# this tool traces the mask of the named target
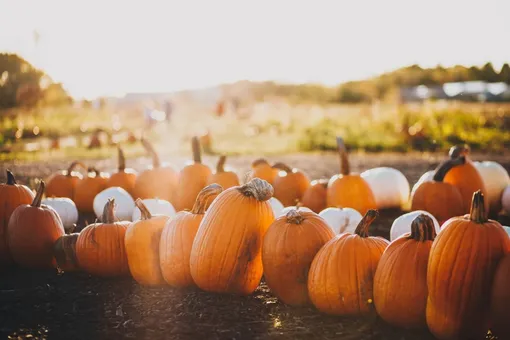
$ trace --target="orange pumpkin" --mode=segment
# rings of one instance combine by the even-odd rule
[[[422,210],[429,212],[439,221],[440,225],[450,218],[462,215],[464,211],[462,196],[457,187],[443,181],[446,174],[457,166],[462,165],[465,161],[464,157],[452,160],[448,160],[439,165],[436,170],[432,181],[428,181],[421,183],[413,193],[411,199],[411,211]]]
[[[428,265],[427,280],[429,292],[426,311],[427,324],[433,335],[440,339],[481,339],[485,337],[488,327],[489,303],[492,284],[497,265],[504,255],[510,251],[510,240],[504,229],[498,222],[487,219],[483,194],[478,190],[474,195],[470,214],[448,220],[443,226],[432,246]]]
[[[176,198],[175,191],[177,190],[178,174],[174,168],[168,164],[162,164],[158,155],[154,148],[147,140],[142,138],[141,141],[144,147],[152,157],[153,162],[152,167],[139,173],[135,181],[134,194],[133,198],[147,199],[152,198],[157,198],[169,201],[175,206]]]
[[[159,247],[161,234],[166,223],[170,217],[161,215],[157,216],[152,216],[150,212],[144,204],[141,199],[137,199],[135,203],[141,212],[141,219],[130,224],[125,235],[125,246],[130,272],[134,279],[140,284],[153,286],[165,284],[160,268]]]
[[[137,175],[136,171],[130,168],[126,169],[126,163],[124,154],[122,149],[119,145],[118,150],[118,172],[111,174],[107,182],[106,188],[113,187],[120,187],[124,189],[132,196],[134,195],[134,189]]]
[[[76,256],[76,248],[75,248],[79,233],[71,233],[73,234],[64,235],[59,238],[55,243],[53,248],[57,266],[60,270],[64,271],[73,271],[78,270],[78,264]]]
[[[200,192],[191,211],[180,211],[174,218],[167,222],[162,234],[159,248],[160,254],[160,264],[163,277],[168,284],[175,287],[188,287],[194,285],[190,270],[190,256],[193,243],[200,224],[204,217],[208,204],[223,190],[221,186],[217,184],[210,184]]]
[[[352,208],[358,211],[362,214],[366,214],[369,209],[375,209],[376,207],[375,197],[368,183],[357,173],[351,173],[346,148],[342,138],[337,137],[337,141],[341,163],[341,174],[333,176],[328,183],[327,196],[327,205],[330,207],[339,207],[343,208],[347,207]]]
[[[93,203],[95,196],[105,189],[107,188],[108,177],[105,176],[105,174],[101,173],[95,168],[89,168],[88,175],[78,182],[75,189],[74,200],[77,208],[80,212],[87,213],[93,213]]]
[[[221,156],[218,161],[215,173],[210,176],[208,180],[208,184],[217,183],[225,189],[235,186],[239,186],[239,179],[236,173],[232,171],[225,171],[224,167],[226,160],[226,156]]]
[[[327,243],[319,251],[315,257],[310,268],[308,279],[308,290],[311,301],[317,309],[325,313],[337,315],[361,315],[370,313],[373,309],[373,279],[379,261],[388,244],[387,240],[377,237],[369,237],[368,230],[371,223],[378,215],[377,210],[369,210],[360,222],[354,234],[346,233],[338,235]]]
[[[258,159],[253,161],[251,165],[252,169],[250,175],[250,179],[255,178],[259,178],[267,181],[268,183],[273,184],[276,177],[278,176],[279,170],[274,168],[264,159]]]
[[[14,210],[19,206],[25,204],[30,204],[34,198],[33,192],[27,187],[23,185],[17,184],[16,180],[11,171],[7,170],[7,182],[4,184],[0,184],[0,267],[12,264],[12,259],[10,255],[7,240],[7,230],[10,217]]]
[[[430,250],[436,235],[434,223],[428,215],[421,214],[411,223],[411,232],[403,235],[392,242],[384,252],[379,262],[374,279],[374,303],[377,312],[382,319],[395,326],[406,328],[427,328],[425,313],[428,293],[427,286],[427,269]]]
[[[272,197],[273,189],[269,182],[256,178],[242,186],[230,188],[222,192],[213,202],[206,213],[195,238],[192,248],[190,259],[190,268],[192,277],[197,286],[204,290],[213,292],[243,294],[247,295],[252,293],[258,286],[263,272],[261,254],[262,240],[267,229],[274,219],[272,208],[268,200]]]
[[[126,221],[116,222],[116,218],[114,212],[114,199],[110,199],[106,204],[104,210],[103,215],[101,219],[102,223],[91,224],[82,230],[76,243],[76,255],[80,268],[93,275],[105,277],[123,276],[129,274],[129,268],[125,248],[125,234],[130,222]]]
[[[470,148],[466,145],[458,145],[451,148],[449,153],[450,159],[454,159],[464,156],[465,160],[464,164],[455,167],[448,171],[444,178],[444,182],[454,185],[459,189],[463,199],[463,213],[465,214],[469,213],[471,205],[471,201],[474,193],[480,189],[487,198],[487,194],[482,176],[476,168],[473,162],[469,158]],[[485,198],[486,211],[489,211],[489,200]]]
[[[510,326],[508,318],[510,314],[510,254],[507,254],[499,263],[497,267],[492,288],[490,313],[491,321],[491,332],[500,339],[510,339]]]
[[[294,206],[299,202],[300,202],[304,194],[310,185],[310,179],[304,172],[298,169],[290,167],[283,163],[275,163],[272,168],[279,169],[278,176],[273,180],[274,193],[274,197],[280,201],[285,207],[290,206]]]
[[[262,258],[265,280],[274,295],[288,305],[304,305],[309,303],[307,286],[309,269],[313,259],[321,247],[334,237],[334,233],[324,220],[315,213],[296,210],[290,210],[287,214],[276,219],[271,225],[265,235],[262,250]]]
[[[310,186],[303,195],[301,202],[302,206],[306,207],[317,213],[319,213],[327,207],[327,188],[328,180],[321,179],[312,181]]]
[[[41,204],[42,197],[45,189],[45,183],[41,181],[32,204],[26,204],[18,206],[13,212],[9,221],[7,233],[7,241],[11,256],[15,263],[23,267],[38,268],[45,268],[55,266],[55,259],[53,253],[53,245],[65,232],[60,218],[54,209],[48,206]]]
[[[198,194],[207,185],[208,180],[212,173],[210,169],[207,165],[202,164],[201,155],[200,143],[197,137],[193,137],[192,140],[193,163],[186,166],[180,171],[177,193],[178,197],[176,207],[178,211],[192,208]]]
[[[74,198],[75,189],[78,183],[83,177],[80,173],[74,170],[78,167],[80,167],[86,170],[86,166],[82,163],[77,161],[71,163],[67,170],[60,171],[56,173],[51,175],[46,181],[46,197],[66,197],[72,199]]]

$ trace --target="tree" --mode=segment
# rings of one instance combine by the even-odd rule
[[[507,63],[505,63],[502,67],[499,74],[499,81],[505,82],[508,84],[510,84],[510,65]]]
[[[482,80],[484,80],[488,82],[496,82],[499,80],[499,76],[494,69],[492,63],[488,62],[483,66],[481,70]]]

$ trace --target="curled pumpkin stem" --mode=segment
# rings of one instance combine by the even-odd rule
[[[158,154],[151,143],[146,139],[142,137],[141,140],[142,145],[147,152],[151,157],[152,158],[153,168],[158,168],[161,166],[161,162]]]
[[[470,151],[470,147],[466,144],[462,144],[464,145],[457,145],[450,148],[449,153],[449,157],[452,159],[457,158],[461,156],[465,156],[469,155]]]
[[[273,196],[274,190],[272,186],[267,181],[257,178],[255,178],[250,181],[242,186],[236,188],[240,193],[247,197],[253,197],[259,201],[263,202],[269,200]]]
[[[300,224],[303,222],[305,218],[303,217],[301,212],[296,209],[292,209],[286,214],[286,218],[288,223],[296,224]]]
[[[453,167],[465,164],[465,158],[466,157],[462,156],[457,158],[451,159],[449,159],[443,162],[436,168],[435,173],[433,177],[434,182],[443,182],[444,178],[446,175]]]
[[[226,162],[226,157],[225,155],[221,155],[219,159],[216,168],[216,172],[219,173],[225,172],[224,167],[224,166]]]
[[[141,213],[141,220],[147,220],[152,218],[152,214],[140,198],[139,198],[135,201],[135,205],[137,206]]]
[[[17,182],[13,174],[10,170],[6,170],[7,176],[7,180],[6,184],[9,185],[16,185],[17,183]]]
[[[121,147],[119,145],[118,147],[118,170],[119,172],[123,172],[125,170],[126,166],[126,162],[124,153]]]
[[[76,161],[72,162],[66,171],[66,175],[69,176],[71,176],[72,172],[78,167],[80,167],[83,169],[87,169],[87,166],[83,163],[79,161]]]
[[[355,233],[356,234],[363,238],[369,237],[369,235],[368,231],[371,224],[378,216],[379,214],[377,210],[371,209],[367,211],[367,212],[360,222],[356,228]]]
[[[101,222],[105,224],[111,224],[115,222],[115,216],[114,212],[115,204],[115,200],[114,198],[110,198],[105,205],[102,217]]]
[[[32,203],[31,206],[39,208],[41,205],[42,198],[45,190],[45,183],[44,181],[40,181],[36,194]]]
[[[204,214],[209,201],[214,197],[218,195],[223,191],[223,187],[216,183],[214,183],[207,186],[201,190],[196,199],[192,209],[190,212],[193,214]]]
[[[485,208],[484,200],[484,196],[481,190],[477,190],[473,195],[471,208],[470,213],[470,219],[475,222],[478,223],[482,224],[488,221],[487,214]]]
[[[195,136],[195,137],[192,138],[192,147],[193,161],[196,163],[202,163],[201,154],[201,148],[199,138]]]
[[[290,167],[286,164],[281,162],[277,162],[271,167],[275,169],[281,170],[287,173],[292,173],[292,168]]]
[[[341,174],[344,175],[349,175],[350,173],[350,165],[349,163],[347,151],[343,138],[342,138],[338,136],[336,138],[337,146],[340,158],[341,170]]]
[[[263,158],[259,158],[259,159],[254,160],[251,165],[252,168],[254,168],[260,165],[269,165],[268,161],[267,160]]]
[[[436,232],[433,221],[428,215],[424,214],[420,214],[420,215],[416,217],[413,221],[411,225],[411,234],[408,239],[413,239],[417,241],[423,242],[428,241],[433,241],[436,236]]]

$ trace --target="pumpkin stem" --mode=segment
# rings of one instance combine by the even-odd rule
[[[407,238],[422,242],[429,241],[433,241],[436,236],[436,232],[433,221],[428,215],[424,214],[420,214],[420,215],[416,217],[413,221],[411,225],[411,235]]]
[[[101,222],[105,224],[111,224],[115,222],[115,216],[114,212],[115,204],[115,200],[114,198],[110,198],[105,205],[102,217]]]
[[[73,162],[72,162],[66,171],[67,176],[71,176],[72,172],[76,169],[75,168],[79,166],[80,167],[84,169],[87,169],[86,165],[83,163],[79,161],[75,161]]]
[[[291,209],[286,215],[287,223],[297,224],[301,224],[304,220],[305,219],[302,215],[300,211],[297,210],[299,209]]]
[[[192,138],[192,147],[193,161],[196,163],[202,163],[201,156],[201,150],[199,138],[195,136],[195,137]]]
[[[349,175],[350,173],[350,166],[348,158],[348,156],[345,144],[342,137],[337,136],[336,139],[338,151],[340,156],[341,172],[342,175]]]
[[[149,210],[140,198],[138,198],[135,202],[136,208],[137,206],[141,213],[141,220],[147,220],[152,218],[152,215]]]
[[[457,158],[451,159],[449,159],[443,162],[436,168],[435,173],[433,177],[434,182],[443,182],[444,178],[446,175],[453,167],[465,164],[465,158],[466,157],[462,156]]]
[[[149,154],[152,158],[153,166],[153,168],[158,168],[161,166],[161,162],[159,156],[153,146],[147,139],[143,138],[141,138],[141,142],[144,148]]]
[[[88,173],[94,173],[95,177],[98,177],[100,175],[100,171],[97,168],[93,167],[89,167],[88,169]]]
[[[221,155],[219,159],[216,168],[216,172],[219,173],[225,172],[224,167],[226,161],[226,157],[225,155]]]
[[[126,162],[124,153],[121,147],[119,145],[118,148],[118,170],[119,172],[123,172],[125,170],[126,164],[125,164]]]
[[[373,221],[377,218],[379,214],[377,210],[371,209],[367,211],[367,212],[359,223],[357,227],[356,226],[355,234],[356,234],[363,238],[369,237],[369,232],[368,234],[369,227]]]
[[[485,208],[484,200],[484,196],[481,190],[477,190],[473,195],[471,208],[470,213],[470,219],[475,222],[478,223],[482,224],[488,221],[487,214]]]
[[[287,165],[286,164],[281,162],[276,162],[272,167],[272,168],[281,170],[287,173],[292,173],[292,168]]]
[[[42,198],[45,190],[45,185],[44,181],[40,181],[36,194],[33,201],[31,205],[33,207],[39,208],[41,205]]]
[[[260,158],[252,162],[251,167],[254,168],[258,166],[259,165],[266,164],[264,165],[269,165],[268,161],[266,159]]]
[[[263,202],[269,200],[273,196],[274,190],[272,186],[266,181],[258,178],[254,178],[247,183],[242,186],[236,188],[240,193],[247,197],[253,197],[259,201]]]
[[[466,144],[462,144],[464,145],[457,145],[450,148],[449,152],[449,156],[451,159],[460,157],[461,156],[465,156],[469,155],[470,151],[470,147]]]
[[[216,183],[214,183],[207,186],[200,191],[196,199],[192,209],[190,212],[193,214],[205,214],[207,205],[211,198],[218,195],[223,191],[223,187]]]
[[[17,183],[15,178],[13,174],[10,170],[6,170],[7,174],[7,180],[6,184],[9,185],[16,185]]]

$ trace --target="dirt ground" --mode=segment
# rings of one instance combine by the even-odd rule
[[[389,339],[434,339],[427,331],[408,331],[391,327],[380,320],[375,314],[365,318],[350,318],[332,317],[319,313],[311,307],[299,308],[286,306],[273,297],[263,282],[252,296],[243,297],[209,294],[195,289],[181,290],[168,287],[144,288],[129,278],[113,279],[98,279],[82,273],[65,273],[58,275],[55,270],[33,271],[14,268],[0,274],[0,338],[103,339],[132,338],[141,339]],[[352,171],[360,171],[379,166],[390,166],[401,170],[413,185],[424,171],[435,168],[442,156],[418,154],[402,155],[387,154],[369,155],[351,155]],[[272,161],[284,161],[290,165],[304,170],[313,178],[329,177],[338,171],[338,157],[332,154],[292,155],[268,158]],[[35,178],[44,178],[53,172],[66,166],[67,162],[55,162],[25,163],[13,162],[0,164],[0,180],[5,181],[5,169],[11,169],[16,175],[20,182],[29,183]],[[383,211],[371,230],[372,234],[388,238],[391,224],[401,211]],[[243,173],[248,170],[252,157],[231,158],[228,163]],[[506,155],[481,155],[472,155],[475,160],[491,159],[502,163],[510,172],[510,157]],[[94,162],[97,167],[105,171],[115,170],[115,162],[111,159]],[[148,158],[128,161],[129,166],[141,171],[149,162]],[[177,157],[171,161],[179,168],[187,160]],[[205,157],[205,163],[212,166],[217,158]],[[499,215],[500,221],[509,226],[510,219]]]

